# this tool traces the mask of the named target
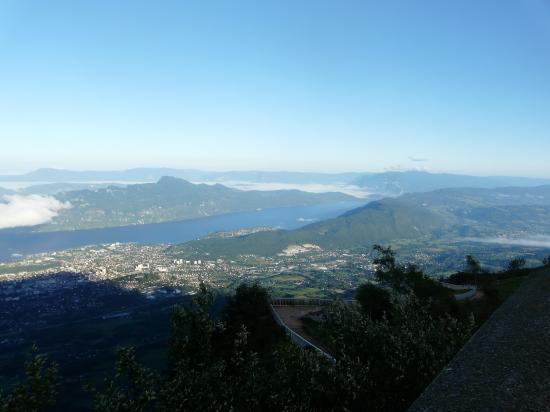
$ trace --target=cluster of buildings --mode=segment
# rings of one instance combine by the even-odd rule
[[[293,248],[291,252],[272,257],[242,256],[237,259],[213,259],[206,255],[201,259],[182,256],[175,256],[170,253],[167,245],[147,245],[128,243],[114,243],[35,255],[13,262],[0,264],[0,282],[15,282],[54,274],[62,272],[82,274],[87,280],[95,282],[111,281],[126,290],[135,290],[152,295],[156,290],[167,287],[178,288],[186,293],[196,290],[201,282],[220,288],[231,287],[245,281],[260,281],[275,287],[279,283],[276,278],[292,274],[317,274],[308,282],[294,282],[295,287],[305,287],[309,284],[319,282],[325,277],[339,278],[343,282],[342,287],[353,284],[353,275],[373,271],[371,260],[367,255],[333,251],[324,251],[320,248],[311,246]]]

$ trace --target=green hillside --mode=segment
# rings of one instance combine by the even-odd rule
[[[339,193],[325,193],[319,194],[293,190],[263,191],[244,191],[233,189],[220,185],[193,184],[181,179],[170,177],[163,177],[157,183],[139,184],[122,187],[111,186],[97,190],[68,191],[55,196],[60,200],[71,203],[72,209],[63,210],[50,224],[39,227],[43,231],[82,229],[154,223],[219,215],[229,213],[251,211],[264,208],[302,206],[343,201],[357,200],[353,197]]]
[[[326,249],[368,247],[375,243],[386,242],[396,239],[416,238],[429,235],[439,229],[443,229],[447,222],[442,216],[429,210],[404,204],[397,199],[384,199],[354,210],[340,217],[312,224],[293,231],[280,231],[262,232],[240,237],[227,239],[213,238],[200,240],[177,246],[173,248],[174,252],[199,253],[207,252],[212,255],[223,256],[230,256],[251,254],[262,255],[273,255],[279,253],[289,245],[311,243]]]
[[[550,234],[550,185],[531,188],[476,189],[448,189],[425,193],[410,194],[374,202],[349,212],[337,218],[315,223],[293,231],[281,231],[263,232],[230,239],[208,238],[172,247],[174,253],[209,254],[213,256],[233,256],[250,254],[268,256],[280,253],[290,245],[310,243],[325,249],[340,249],[369,248],[376,243],[389,243],[408,239],[420,241],[455,238],[493,236],[521,234]]]

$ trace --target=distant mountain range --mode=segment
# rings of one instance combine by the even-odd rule
[[[96,190],[104,188],[111,186],[125,186],[121,184],[105,183],[91,184],[93,183],[46,183],[44,184],[39,184],[30,186],[19,190],[18,193],[26,195],[30,194],[49,195],[53,195],[64,192],[82,190]]]
[[[154,182],[165,176],[177,177],[183,179],[196,182],[235,181],[244,181],[261,183],[324,184],[338,184],[347,183],[366,173],[339,173],[335,174],[321,173],[289,172],[240,171],[217,172],[188,169],[154,168],[140,168],[118,171],[75,171],[59,169],[44,168],[20,175],[0,175],[0,181],[13,182],[135,182]]]
[[[402,240],[477,237],[496,236],[515,233],[550,234],[550,185],[530,188],[474,189],[447,189],[424,193],[409,194],[396,198],[388,198],[370,203],[363,207],[351,211],[337,218],[315,223],[293,231],[278,231],[262,232],[231,239],[209,238],[191,242],[171,248],[176,253],[202,254],[208,253],[212,256],[234,256],[251,254],[265,256],[271,256],[281,252],[290,245],[314,243],[324,249],[340,249],[369,248],[376,243],[390,243]]]
[[[29,186],[16,190],[8,189],[0,187],[0,196],[12,194],[27,195],[55,195],[64,192],[80,190],[95,190],[108,187],[109,186],[124,186],[123,184],[107,183],[96,183],[98,184],[90,183],[45,183],[43,184],[38,184]]]
[[[369,193],[387,196],[394,196],[414,192],[424,192],[446,188],[488,188],[517,186],[518,187],[529,187],[550,184],[550,179],[496,176],[475,176],[417,171],[370,173],[361,172],[331,174],[327,173],[277,172],[253,171],[234,171],[218,172],[187,169],[155,168],[139,168],[120,171],[76,171],[46,168],[20,175],[0,175],[0,187],[5,182],[16,182],[81,183],[116,182],[122,183],[155,182],[164,176],[176,177],[194,182],[227,182],[278,183],[293,185],[306,185],[310,184],[331,185],[350,185],[357,186]],[[53,188],[42,187],[52,193]],[[66,190],[75,190],[67,185]]]
[[[120,187],[115,186],[94,190],[69,191],[57,194],[56,198],[63,202],[70,202],[73,208],[60,211],[58,216],[53,219],[51,223],[38,227],[42,231],[84,229],[154,223],[203,217],[268,208],[312,205],[345,201],[355,201],[359,199],[340,193],[327,193],[319,194],[293,190],[263,191],[243,191],[226,187],[222,185],[193,184],[187,181],[172,177],[163,177],[156,183],[137,184]]]
[[[550,179],[496,176],[483,177],[442,173],[431,173],[419,171],[408,171],[406,172],[387,172],[360,176],[354,179],[351,183],[360,187],[372,193],[391,195],[400,195],[405,193],[420,192],[426,192],[446,188],[474,188],[519,187],[526,187],[550,184]]]

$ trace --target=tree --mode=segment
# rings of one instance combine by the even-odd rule
[[[451,291],[432,278],[424,274],[422,270],[415,265],[402,266],[396,262],[395,255],[391,247],[385,248],[379,245],[375,245],[373,249],[379,255],[373,260],[378,266],[376,273],[376,278],[391,288],[397,295],[413,295],[422,302],[429,302],[434,312],[451,312],[456,315],[458,311],[456,302]]]
[[[374,245],[373,250],[377,255],[373,261],[374,265],[376,265],[376,270],[375,275],[377,280],[389,286],[395,291],[399,293],[406,293],[410,291],[406,281],[405,268],[397,264],[394,251],[392,250],[391,246],[385,247],[378,245]]]
[[[32,358],[25,363],[25,381],[15,386],[10,392],[5,394],[0,391],[0,412],[37,412],[47,410],[55,405],[57,392],[56,388],[57,384],[57,365],[49,361],[46,355],[38,354],[36,347],[32,347]]]
[[[273,368],[270,368],[268,382],[270,394],[265,410],[278,411],[326,411],[339,410],[338,400],[334,392],[332,372],[332,365],[321,355],[315,352],[306,350],[290,343],[286,343],[277,347],[274,353]]]
[[[357,288],[356,295],[356,299],[362,307],[363,313],[375,320],[379,320],[389,315],[392,307],[391,297],[391,293],[387,290],[372,284],[373,283],[364,283]]]
[[[94,399],[94,410],[100,412],[143,412],[152,410],[158,395],[158,376],[149,369],[142,366],[137,362],[134,348],[118,348],[117,353],[116,374],[114,379],[110,378],[105,379],[106,390],[102,392],[91,386],[87,386],[87,390],[91,393]]]
[[[186,367],[194,367],[208,362],[212,358],[213,344],[213,340],[215,336],[221,336],[223,329],[223,325],[213,319],[210,314],[214,299],[212,290],[205,285],[201,283],[199,292],[194,297],[192,304],[188,305],[179,305],[173,308],[171,319],[171,335],[169,349],[170,360],[173,368],[179,368],[180,363],[186,365]]]
[[[379,255],[372,261],[375,265],[379,266],[379,270],[382,272],[390,272],[395,269],[396,269],[396,265],[395,252],[393,251],[391,246],[385,247],[378,244],[373,246],[373,251]]]
[[[270,307],[270,298],[267,290],[257,283],[249,285],[247,284],[242,284],[236,288],[234,295],[230,297],[227,304],[222,313],[222,318],[225,322],[227,334],[234,335],[240,331],[243,325],[249,333],[248,339],[248,343],[255,352],[262,353],[268,352],[272,350],[274,345],[282,339],[284,334],[279,326],[275,323]]]
[[[263,370],[259,367],[257,355],[248,348],[248,333],[244,327],[235,335],[231,350],[217,351],[216,347],[219,340],[211,339],[213,350],[209,351],[210,356],[207,361],[199,364],[193,364],[185,361],[187,356],[172,371],[169,378],[163,383],[159,398],[159,411],[214,411],[237,410],[259,410],[269,386],[265,384]]]
[[[213,298],[211,290],[203,285],[191,304],[177,307],[173,313],[168,370],[160,375],[138,364],[134,349],[120,349],[115,378],[107,379],[102,391],[92,389],[95,409],[102,412],[183,411],[217,411],[278,410],[284,411],[337,410],[359,411],[368,410],[405,410],[470,335],[471,321],[453,317],[445,311],[435,311],[432,298],[420,299],[413,292],[429,295],[433,282],[414,266],[400,267],[394,262],[393,269],[400,272],[410,292],[398,296],[394,302],[389,300],[390,292],[372,285],[362,285],[357,298],[365,304],[365,308],[338,301],[324,311],[320,326],[327,345],[335,359],[331,362],[318,353],[296,346],[281,333],[268,342],[269,349],[260,355],[254,348],[268,331],[263,324],[272,325],[267,291],[257,284],[240,286],[230,300],[219,320],[213,317],[211,309]],[[380,309],[389,303],[386,317]]]
[[[481,266],[478,260],[475,259],[473,255],[467,255],[466,258],[467,273],[469,273],[473,275],[478,275],[481,271]]]
[[[524,258],[513,258],[508,264],[508,271],[513,272],[517,272],[519,271],[525,266],[526,262]]]
[[[330,387],[340,409],[356,411],[371,410],[405,410],[424,388],[460,348],[469,336],[473,324],[471,319],[461,320],[452,317],[445,313],[435,316],[428,305],[411,296],[395,304],[390,317],[377,320],[365,315],[352,305],[338,304],[331,307],[325,315],[325,327],[331,339],[331,346],[335,351],[336,363],[332,372],[333,381]]]

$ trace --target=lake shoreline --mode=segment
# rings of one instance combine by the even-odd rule
[[[362,206],[365,202],[348,201],[318,205],[295,207],[271,208],[249,212],[243,212],[193,219],[138,225],[92,229],[65,231],[43,232],[35,232],[33,227],[4,229],[0,230],[0,262],[12,261],[32,254],[57,251],[97,244],[114,243],[174,244],[187,242],[212,233],[217,232],[259,227],[273,227],[278,229],[289,230],[295,229],[316,221],[333,218],[351,209]]]

